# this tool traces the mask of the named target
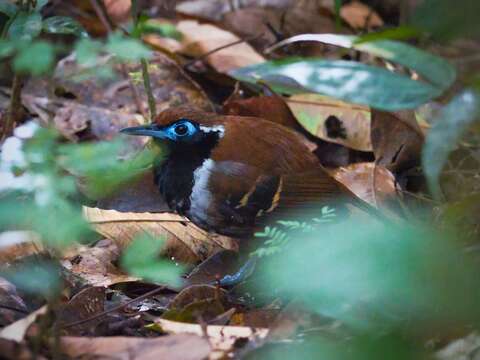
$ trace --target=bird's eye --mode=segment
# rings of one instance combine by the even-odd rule
[[[179,124],[174,128],[175,134],[179,136],[183,136],[187,134],[189,131],[188,126],[184,124]]]

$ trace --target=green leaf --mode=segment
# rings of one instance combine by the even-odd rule
[[[14,16],[18,9],[18,7],[14,4],[11,2],[7,0],[0,0],[0,13],[2,13],[10,17]]]
[[[13,54],[15,50],[15,45],[11,41],[3,39],[0,39],[0,58],[8,57],[9,56]]]
[[[234,70],[229,74],[239,80],[254,83],[260,80],[265,80],[276,91],[283,93],[292,94],[310,92],[315,92],[355,103],[364,104],[380,109],[389,110],[397,110],[416,107],[439,95],[439,90],[429,84],[412,80],[404,76],[396,74],[384,69],[355,62],[343,61],[330,61],[306,58],[290,58],[290,59],[270,61],[263,63]]]
[[[116,56],[121,60],[128,61],[137,61],[143,58],[150,58],[152,54],[150,50],[140,41],[135,39],[125,37],[117,33],[111,35],[108,39],[106,46],[106,50]]]
[[[478,93],[470,90],[466,90],[453,99],[448,105],[443,108],[439,116],[435,121],[427,136],[423,150],[422,159],[423,168],[432,194],[437,198],[441,198],[441,191],[439,183],[439,177],[450,153],[455,147],[462,135],[473,121],[477,120],[480,113],[480,99]]]
[[[29,41],[36,37],[40,34],[42,27],[42,16],[38,13],[31,13],[21,12],[16,16],[14,20],[11,24],[8,30],[8,35],[10,39],[17,40],[25,40]]]
[[[45,5],[50,1],[48,0],[37,0],[36,2],[35,11],[40,12]]]
[[[61,16],[54,16],[49,18],[48,18],[43,21],[43,30],[48,33],[59,34],[71,34],[86,38],[89,36],[81,24],[75,20],[69,17]]]
[[[60,277],[59,268],[52,263],[44,261],[43,262],[33,261],[14,267],[12,270],[0,273],[4,277],[18,288],[27,293],[44,296],[46,298],[53,298],[58,295],[60,288]]]
[[[270,51],[284,45],[297,42],[310,41],[314,41],[357,50],[369,53],[373,55],[404,66],[410,68],[418,73],[441,91],[446,89],[451,86],[456,76],[455,68],[442,58],[431,54],[402,42],[390,40],[380,40],[367,42],[362,38],[355,36],[332,34],[304,34],[292,37],[282,41],[277,44],[268,51]]]
[[[97,62],[97,58],[99,54],[102,49],[102,42],[96,41],[89,39],[82,39],[77,42],[75,46],[75,50],[76,58],[80,65],[86,66],[86,67],[90,66],[94,66]]]
[[[16,71],[30,73],[33,75],[40,75],[50,70],[54,62],[54,47],[50,43],[43,41],[37,41],[28,46],[22,48],[14,59],[13,66]]]
[[[181,279],[180,277],[183,272],[183,267],[179,266],[168,260],[159,260],[158,258],[160,251],[164,245],[164,239],[155,238],[147,235],[145,235],[134,240],[126,250],[121,260],[122,265],[132,275],[141,277],[147,280],[168,284],[172,286],[177,286],[181,284]]]

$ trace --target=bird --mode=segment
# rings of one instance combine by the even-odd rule
[[[239,238],[252,236],[255,231],[274,219],[292,211],[301,211],[324,205],[333,205],[344,199],[354,196],[340,183],[328,174],[314,154],[310,151],[301,134],[281,124],[254,116],[221,115],[184,106],[167,109],[158,114],[150,124],[121,129],[123,134],[152,137],[153,143],[167,150],[154,164],[154,177],[156,186],[171,210],[186,217],[199,227],[207,231]]]

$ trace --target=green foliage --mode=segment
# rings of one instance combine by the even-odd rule
[[[14,60],[13,64],[15,71],[22,73],[29,73],[33,75],[40,75],[49,71],[51,68],[54,62],[55,49],[51,43],[44,41],[35,41],[34,43],[26,44],[20,48]]]
[[[163,283],[173,286],[177,286],[181,284],[181,277],[184,268],[170,261],[158,259],[158,256],[166,240],[152,237],[147,234],[134,240],[130,246],[126,250],[121,261],[123,267],[132,275],[141,277],[147,280]]]
[[[302,233],[295,245],[275,256],[265,258],[265,270],[269,280],[261,285],[267,287],[267,291],[280,291],[286,296],[301,300],[312,310],[322,315],[338,320],[361,333],[373,335],[380,331],[396,331],[414,323],[417,330],[430,328],[436,324],[478,322],[478,284],[472,259],[448,237],[448,232],[438,233],[419,224],[386,225],[353,218],[348,221],[319,229],[308,234]]]
[[[119,33],[112,33],[109,37],[105,46],[107,51],[112,54],[116,56],[119,60],[124,61],[137,61],[143,58],[150,58],[152,54],[150,50],[144,45],[139,41],[135,39],[126,37]]]
[[[276,91],[282,93],[293,94],[309,92],[316,92],[351,102],[369,105],[376,108],[388,110],[396,110],[408,108],[414,108],[430,100],[438,95],[438,89],[429,84],[412,80],[402,75],[396,74],[385,69],[349,61],[331,61],[308,58],[288,58],[290,59],[268,61],[260,64],[246,67],[232,71],[231,75],[239,80],[254,83],[261,79],[266,82]]]
[[[8,37],[12,40],[25,40],[30,41],[39,35],[42,29],[42,18],[40,14],[35,12],[34,13],[24,12],[22,11],[16,15],[8,30]]]
[[[2,13],[10,17],[14,16],[17,11],[18,11],[18,7],[14,4],[10,2],[5,0],[1,0],[0,3],[0,13]]]
[[[435,197],[441,198],[441,191],[439,181],[439,177],[451,151],[453,150],[463,134],[472,123],[480,118],[480,99],[477,92],[471,90],[467,90],[456,96],[447,106],[445,106],[442,110],[438,118],[434,122],[433,126],[428,133],[422,155],[422,163],[424,172],[427,178],[430,190]]]
[[[292,239],[292,233],[296,236],[300,236],[313,233],[318,225],[324,225],[333,221],[334,221],[336,216],[335,209],[325,206],[320,209],[319,215],[320,217],[310,219],[309,222],[303,221],[277,221],[278,226],[266,226],[263,232],[256,232],[254,236],[260,239],[265,239],[263,245],[253,252],[252,255],[260,257],[269,256],[284,251],[285,247]]]
[[[58,34],[71,34],[76,35],[82,37],[88,37],[87,33],[81,24],[80,24],[75,20],[69,17],[61,16],[55,16],[48,18],[43,21],[43,31],[47,33]]]

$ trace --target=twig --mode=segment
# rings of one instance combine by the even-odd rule
[[[107,32],[110,33],[113,31],[114,24],[109,15],[107,10],[102,2],[98,0],[89,0],[95,12],[102,23]],[[129,75],[126,65],[122,63],[120,65],[120,69],[122,74],[128,81],[130,89],[132,93],[135,104],[139,113],[147,120],[147,114],[145,110],[138,91],[133,81]]]
[[[152,91],[149,73],[148,68],[148,63],[147,59],[143,58],[141,60],[143,78],[145,90],[148,98],[148,102],[150,114],[150,120],[154,119],[156,115],[156,101]]]
[[[15,125],[22,117],[23,111],[21,100],[22,83],[23,83],[22,79],[20,75],[16,74],[13,79],[11,98],[9,106],[0,136],[0,140],[2,140],[8,136],[12,132]]]
[[[144,294],[128,301],[125,303],[110,309],[106,310],[91,317],[84,319],[71,323],[66,324],[62,326],[62,329],[68,328],[76,326],[95,320],[104,316],[109,313],[115,312],[123,309],[123,308],[136,302],[145,299],[158,293],[165,289],[165,286],[161,286]]]

